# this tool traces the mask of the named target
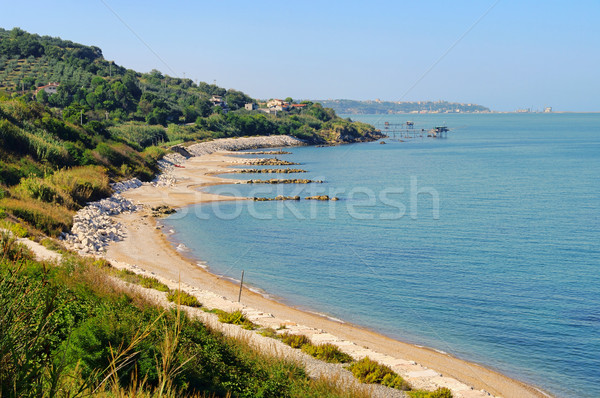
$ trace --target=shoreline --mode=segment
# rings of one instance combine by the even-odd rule
[[[465,361],[446,353],[396,340],[359,325],[355,325],[320,314],[285,304],[270,295],[244,288],[242,299],[243,309],[254,310],[270,314],[275,321],[297,328],[309,336],[322,342],[332,341],[344,348],[351,348],[360,356],[367,355],[391,367],[417,388],[436,389],[439,385],[452,388],[455,397],[484,397],[487,393],[507,397],[546,397],[551,396],[536,388],[478,364]],[[123,241],[110,243],[106,255],[107,259],[122,263],[133,264],[142,269],[171,280],[184,282],[188,285],[218,295],[222,301],[230,302],[221,305],[236,307],[239,284],[234,283],[234,278],[220,277],[198,264],[201,260],[187,256],[176,249],[164,232],[148,214],[139,212],[119,215],[115,218],[125,226],[127,236]],[[199,191],[204,187],[217,184],[235,184],[237,180],[218,178],[215,174],[226,173],[228,166],[235,165],[229,152],[219,152],[190,158],[185,163],[185,168],[177,168],[170,171],[177,181],[171,186],[152,186],[146,185],[121,193],[126,198],[149,206],[166,205],[180,209],[192,205],[219,201],[248,199],[222,196]]]

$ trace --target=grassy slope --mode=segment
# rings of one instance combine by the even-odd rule
[[[248,347],[245,343],[224,337],[177,311],[164,311],[139,297],[122,290],[110,277],[111,273],[106,264],[68,255],[59,268],[31,260],[29,253],[6,236],[1,236],[0,241],[0,333],[0,395],[4,397],[53,396],[200,396],[206,394],[219,396],[258,397],[328,397],[349,396],[324,380],[309,380],[302,368],[290,362],[269,357]]]

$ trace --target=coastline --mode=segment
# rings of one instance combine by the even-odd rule
[[[388,364],[416,387],[434,389],[438,386],[446,386],[452,389],[455,397],[478,397],[487,396],[487,392],[497,396],[512,397],[547,397],[548,395],[535,388],[477,364],[467,362],[435,350],[401,342],[356,325],[338,322],[328,317],[291,307],[245,287],[242,297],[242,308],[273,315],[262,320],[276,327],[282,323],[297,328],[315,340],[332,341],[343,347],[350,348],[359,356],[367,355],[383,363]],[[110,260],[133,265],[173,281],[181,281],[194,288],[211,293],[216,297],[213,304],[228,307],[224,310],[238,309],[237,297],[239,285],[211,273],[175,249],[156,222],[145,212],[140,211],[133,213],[120,215],[115,218],[125,226],[127,236],[123,241],[111,243],[105,256]],[[176,168],[170,171],[176,182],[171,186],[154,186],[146,185],[121,193],[126,199],[149,206],[165,205],[181,209],[193,204],[208,203],[216,201],[246,199],[215,195],[199,191],[203,187],[218,184],[234,184],[236,180],[219,178],[213,175],[228,172],[227,166],[234,164],[229,152],[219,152],[190,158],[185,163],[185,168]]]

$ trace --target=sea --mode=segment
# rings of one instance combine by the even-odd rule
[[[245,284],[289,305],[362,326],[397,339],[439,350],[486,366],[540,388],[557,397],[600,397],[600,114],[506,114],[342,115],[359,121],[393,126],[413,121],[415,130],[410,133],[391,133],[382,141],[327,147],[304,146],[284,149],[293,153],[275,156],[298,164],[307,174],[223,174],[227,179],[304,178],[324,181],[310,184],[236,184],[208,187],[207,191],[227,195],[253,197],[328,195],[338,201],[231,201],[187,207],[163,222],[173,230],[172,242],[206,264],[211,272],[238,280],[243,270]],[[436,125],[450,128],[445,138],[427,137],[427,131]]]

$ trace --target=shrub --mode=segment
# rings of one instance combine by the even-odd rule
[[[245,317],[241,311],[228,312],[222,311],[217,311],[219,322],[231,324],[240,325],[245,329],[251,330],[257,328],[254,324]]]
[[[69,196],[73,201],[80,205],[84,205],[86,202],[98,200],[111,194],[111,188],[109,184],[109,179],[104,168],[97,166],[84,166],[61,170],[56,172],[48,178],[49,182]]]
[[[260,334],[265,337],[273,338],[277,338],[278,336],[275,330],[269,327],[267,327],[260,330],[259,333]]]
[[[410,386],[402,377],[398,375],[389,368],[374,361],[367,357],[366,357],[348,366],[349,369],[360,382],[371,384],[381,384],[393,388],[406,391],[411,390]]]
[[[430,392],[429,398],[452,398],[453,396],[451,390],[447,388],[438,388],[438,389],[431,393]]]
[[[3,259],[7,259],[11,261],[22,260],[31,260],[35,258],[33,252],[26,246],[22,244],[17,242],[10,232],[4,231],[0,231],[0,255]]]
[[[302,351],[318,359],[331,363],[345,363],[352,362],[352,357],[345,353],[340,350],[337,346],[330,344],[324,344],[316,346],[311,344],[306,344],[301,347]]]
[[[182,305],[192,307],[201,307],[201,303],[197,299],[197,298],[181,290],[177,289],[173,291],[170,291],[167,295],[167,299],[172,302],[174,302],[179,305]]]
[[[19,185],[15,188],[15,192],[22,197],[27,197],[49,203],[62,203],[63,201],[57,190],[41,178],[30,176],[22,179]]]
[[[408,394],[410,398],[452,398],[453,396],[451,390],[447,388],[439,388],[434,391],[418,390],[409,392]]]
[[[19,223],[14,223],[6,220],[2,220],[1,222],[0,220],[0,228],[5,229],[9,231],[14,235],[21,238],[26,237],[27,237],[29,233],[27,229],[22,225]]]
[[[167,292],[170,290],[167,285],[164,284],[159,281],[155,278],[152,277],[140,276],[140,281],[139,283],[142,287],[154,289],[163,292]]]
[[[164,292],[170,292],[168,286],[158,281],[156,278],[140,275],[128,270],[120,270],[116,273],[118,277],[130,283],[138,284],[145,288],[149,288]],[[189,305],[183,303],[183,301],[180,303],[183,305]],[[195,299],[192,295],[191,297]]]
[[[297,335],[291,334],[286,332],[281,335],[281,340],[286,344],[292,347],[293,348],[300,348],[305,345],[307,344],[311,344],[310,340],[307,336],[303,335]]]

